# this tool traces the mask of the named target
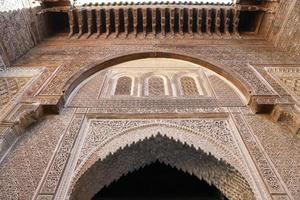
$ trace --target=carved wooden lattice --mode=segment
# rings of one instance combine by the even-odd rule
[[[181,78],[180,81],[183,93],[186,96],[194,96],[199,95],[199,92],[195,81],[194,78],[186,76],[185,76]]]
[[[158,77],[151,77],[148,81],[148,86],[149,96],[160,96],[165,95],[164,80],[162,78]]]
[[[124,76],[122,77],[120,77],[117,82],[115,91],[115,95],[130,95],[131,93],[132,79],[130,77]]]

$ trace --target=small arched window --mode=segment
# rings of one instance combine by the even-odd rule
[[[163,78],[155,76],[148,79],[148,92],[149,96],[160,96],[165,95],[165,91],[164,82]]]
[[[195,81],[194,78],[187,76],[183,76],[185,77],[181,77],[180,82],[182,89],[183,95],[186,96],[194,96],[199,95],[199,92]]]
[[[129,95],[131,94],[132,80],[131,78],[127,76],[123,76],[123,77],[118,78],[116,86],[115,93],[113,94],[118,95]]]

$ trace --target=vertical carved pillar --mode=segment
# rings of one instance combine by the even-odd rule
[[[165,24],[166,22],[166,12],[165,8],[161,8],[161,32],[164,37],[166,34]]]
[[[83,18],[83,9],[79,9],[77,15],[78,13],[78,26],[79,30],[78,37],[76,38],[80,38],[82,35],[84,31],[84,29],[83,31],[84,27],[83,23],[84,25]]]
[[[205,9],[206,13],[206,33],[209,35],[211,35],[211,15],[212,13],[210,8],[206,8],[208,9]]]
[[[69,34],[69,38],[71,38],[74,34],[75,30],[74,23],[75,25],[74,19],[75,21],[74,12],[71,8],[68,12],[69,26],[70,30]]]
[[[92,9],[88,9],[87,12],[87,18],[88,32],[87,38],[89,38],[91,36],[92,32],[92,27],[93,23],[92,25],[93,21],[93,12],[92,14],[93,10]]]
[[[152,13],[152,31],[154,34],[155,37],[157,33],[156,15],[156,8],[152,8],[154,9],[151,9]]]
[[[198,14],[197,12],[197,33],[202,36],[203,35],[202,30],[202,23],[203,19],[202,21],[203,17],[202,19],[203,14],[203,10],[204,9],[201,8],[197,9]]]
[[[138,11],[135,7],[133,10],[133,26],[135,37],[137,36],[138,30]]]
[[[119,11],[121,10],[117,9],[114,9],[115,21],[115,29],[116,33],[115,37],[119,37],[118,36],[120,32],[120,26]]]
[[[124,18],[124,25],[125,33],[125,37],[127,37],[129,33],[129,26],[128,28],[129,24],[128,9],[129,8],[123,8]]]
[[[175,35],[175,26],[174,28],[175,22],[175,8],[170,8],[170,31],[173,36]]]
[[[189,34],[193,34],[193,8],[189,8],[188,11],[188,32]]]
[[[96,9],[96,19],[97,33],[97,37],[96,35],[97,39],[101,34],[102,32],[101,31],[101,26],[102,28],[101,24],[102,22],[101,13],[101,9],[97,10],[99,9]]]
[[[238,30],[239,20],[240,10],[241,9],[237,8],[233,10],[233,34],[237,36],[239,36]]]
[[[184,23],[183,16],[183,9],[181,8],[179,8],[179,13],[178,11],[179,15],[179,34],[182,35],[183,35],[183,21]]]
[[[147,9],[146,8],[142,8],[142,20],[143,34],[145,38],[147,34]]]
[[[106,21],[106,39],[110,34],[111,30],[110,15],[110,9],[108,8],[109,9],[105,9]]]
[[[230,9],[224,9],[224,32],[226,36],[229,36],[230,35],[229,31],[230,21]]]
[[[220,13],[221,13],[219,8],[216,8],[215,11],[215,25],[214,23],[215,28],[215,32],[219,37],[221,34],[220,30],[221,24]]]

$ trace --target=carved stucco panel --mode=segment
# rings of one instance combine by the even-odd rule
[[[21,137],[16,144],[16,148],[12,149],[5,159],[1,162],[0,169],[0,180],[1,184],[0,191],[0,199],[9,199],[13,200],[22,199],[30,199],[33,197],[35,189],[37,188],[50,159],[55,150],[57,143],[67,126],[73,114],[73,109],[66,109],[58,116],[46,116],[43,120],[27,129],[25,133]]]
[[[265,151],[272,161],[272,162],[276,168],[285,184],[295,200],[300,198],[300,192],[299,188],[300,184],[300,175],[299,171],[300,167],[300,143],[299,138],[293,135],[285,128],[277,124],[266,119],[268,117],[264,116],[246,115],[245,117],[250,126],[254,133],[261,143]]]

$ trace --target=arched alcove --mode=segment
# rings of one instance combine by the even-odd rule
[[[215,61],[207,60],[207,58],[195,57],[188,55],[184,54],[180,54],[173,52],[135,52],[133,53],[129,53],[122,55],[118,55],[106,58],[98,62],[92,63],[87,66],[82,67],[82,69],[68,80],[65,85],[64,90],[64,101],[67,102],[69,97],[72,93],[82,82],[86,80],[91,76],[100,71],[109,67],[130,61],[142,59],[153,58],[159,58],[174,59],[189,62],[196,65],[201,66],[206,69],[211,71],[219,75],[236,87],[245,98],[248,102],[251,95],[251,89],[248,83],[239,76],[233,71],[228,68],[224,67],[220,64]]]
[[[211,154],[206,153],[200,149],[196,149],[173,139],[158,134],[158,135],[148,138],[142,141],[138,142],[119,150],[102,160],[101,159],[97,161],[88,168],[85,168],[83,173],[73,182],[70,191],[70,199],[75,200],[81,200],[90,199],[106,186],[117,180],[122,176],[148,165],[156,161],[163,163],[176,168],[207,182],[208,184],[213,185],[225,195],[228,199],[235,200],[255,200],[254,194],[249,184],[243,176],[233,167],[225,162],[216,158]]]
[[[190,100],[190,105],[194,105],[198,107],[202,104],[206,106],[215,107],[220,106],[224,107],[241,106],[245,106],[247,102],[244,95],[231,83],[223,77],[201,65],[191,62],[183,60],[171,58],[143,58],[120,63],[99,71],[77,86],[68,99],[67,105],[75,99],[81,106],[94,107],[100,107],[105,104],[99,102],[104,99],[107,100],[134,99],[138,101],[156,99],[166,99],[173,102],[175,108],[175,99]],[[128,76],[132,79],[131,95],[113,95],[119,93],[116,89],[116,79],[120,74]],[[123,83],[119,84],[120,88],[128,88],[129,84]],[[162,102],[154,101],[149,104],[159,105]],[[153,89],[156,95],[149,95]],[[79,106],[79,104],[73,103],[72,106]],[[198,99],[197,102],[192,100]],[[141,102],[146,104],[147,102]],[[143,105],[142,107],[147,107]]]
[[[183,171],[160,162],[158,161],[152,163],[120,177],[118,180],[100,190],[91,200],[118,200],[122,199],[141,200],[163,200],[193,200],[197,199],[206,200],[228,200],[214,185],[210,185],[203,180],[201,180],[195,176]]]

